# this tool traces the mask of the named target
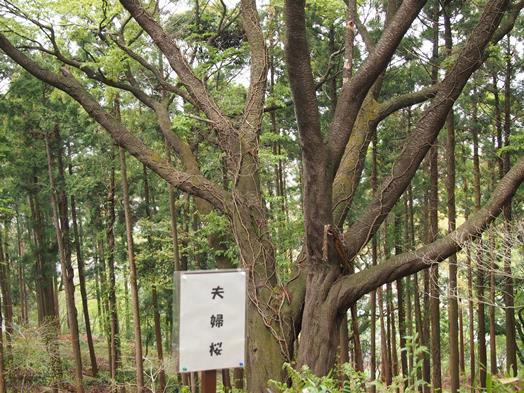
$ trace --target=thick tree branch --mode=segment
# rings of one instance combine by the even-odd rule
[[[492,43],[496,44],[513,29],[513,27],[521,11],[524,7],[524,0],[519,1],[514,3],[510,8],[494,35],[492,39]]]
[[[354,258],[375,232],[406,188],[410,182],[422,160],[433,143],[444,123],[449,111],[471,75],[481,65],[484,58],[484,50],[500,22],[507,6],[508,0],[492,0],[487,4],[478,24],[467,40],[454,65],[442,82],[437,94],[417,124],[414,131],[408,140],[393,167],[392,172],[384,181],[376,197],[366,211],[348,231],[346,238],[350,258]]]
[[[314,81],[311,68],[305,21],[305,0],[286,0],[285,5],[285,19],[287,31],[286,38],[286,60],[302,149],[304,197],[305,241],[306,261],[311,264],[322,264],[325,259],[323,252],[323,236],[324,226],[332,223],[331,207],[331,184],[328,166],[328,160],[327,147],[322,138],[319,113]]]
[[[287,29],[285,51],[289,77],[297,121],[303,147],[303,154],[306,160],[315,158],[315,154],[324,145],[321,134],[320,125],[320,119],[317,102],[315,85],[310,62],[309,48],[306,35],[305,14],[305,0],[287,0],[285,3],[285,20]],[[319,162],[318,165],[323,165],[325,162]]]
[[[506,175],[502,178],[493,192],[491,197],[484,207],[469,217],[467,221],[454,231],[442,238],[411,252],[407,252],[393,257],[378,265],[366,269],[353,275],[341,278],[333,287],[329,295],[337,298],[338,305],[341,310],[347,310],[350,305],[369,292],[383,285],[410,275],[427,268],[434,263],[439,263],[460,250],[465,243],[479,236],[499,215],[507,201],[512,198],[524,180],[524,158],[521,158]]]
[[[430,86],[425,87],[418,91],[397,96],[390,99],[380,104],[378,111],[377,116],[375,120],[379,122],[398,110],[418,104],[423,102],[435,96],[437,92],[440,85],[439,84],[435,84]]]
[[[385,69],[404,35],[426,1],[422,0],[404,0],[402,4],[384,31],[374,50],[366,60],[354,77],[342,88],[331,127],[331,134],[329,142],[330,158],[332,162],[332,176],[334,176],[342,158],[348,140],[360,108],[369,90]]]
[[[41,67],[12,45],[6,37],[0,33],[0,49],[17,63],[38,79],[65,92],[78,102],[94,120],[104,127],[118,145],[123,147],[131,154],[146,165],[173,186],[191,194],[207,200],[214,206],[222,211],[226,211],[228,197],[227,193],[208,180],[201,176],[193,175],[176,170],[169,162],[147,147],[140,139],[135,136],[110,114],[105,111],[102,107],[66,69],[62,67],[62,76]]]
[[[203,111],[210,120],[214,122],[214,126],[219,135],[219,139],[222,149],[226,151],[230,151],[231,139],[235,131],[228,117],[224,115],[208,92],[207,88],[204,84],[193,72],[183,55],[174,38],[170,36],[160,25],[142,6],[138,0],[119,0],[125,9],[129,12],[138,23],[149,35],[158,47],[166,57],[170,65],[179,77],[181,82],[187,89],[192,99],[197,105],[199,109]]]
[[[267,52],[263,32],[261,28],[255,0],[241,0],[241,14],[243,25],[250,47],[251,56],[250,83],[246,102],[244,110],[244,114],[242,123],[244,128],[248,128],[257,136],[260,128],[264,106],[265,93],[267,80],[267,73],[268,65]]]

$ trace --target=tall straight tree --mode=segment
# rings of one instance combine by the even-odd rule
[[[0,282],[2,297],[4,308],[6,343],[6,360],[10,362],[12,359],[12,343],[14,330],[13,317],[13,308],[11,290],[10,263],[9,259],[7,239],[8,237],[8,226],[6,221],[3,227],[0,231]]]
[[[459,359],[458,322],[459,318],[458,311],[457,265],[457,255],[453,255],[448,259],[449,269],[448,317],[449,321],[449,359],[450,389],[451,393],[456,393],[460,387],[460,376]],[[446,142],[446,160],[447,164],[446,171],[447,212],[448,220],[448,234],[456,230],[456,217],[455,194],[456,181],[455,170],[455,122],[453,109],[449,112],[446,122],[447,135]],[[451,56],[452,50],[451,11],[448,1],[442,8],[444,23],[444,35],[446,54]]]
[[[89,354],[91,365],[91,370],[92,376],[96,376],[98,373],[98,369],[91,328],[91,323],[89,313],[88,301],[85,274],[85,265],[78,225],[78,216],[76,198],[74,194],[70,194],[70,199],[71,215],[73,230],[74,242],[77,261],[80,289],[82,304]],[[74,176],[71,161],[68,163],[68,172],[70,177]],[[69,160],[71,160],[71,154],[70,147],[68,144],[68,154]]]
[[[125,151],[121,146],[119,152],[121,176],[122,181],[123,199],[126,231],[127,249],[127,255],[129,266],[129,279],[131,294],[131,304],[133,316],[134,338],[135,370],[137,389],[138,393],[144,392],[144,378],[143,365],[142,344],[139,297],[139,291],[137,281],[137,273],[135,259],[133,232],[133,226],[131,213],[127,169]]]
[[[477,299],[478,303],[477,312],[478,332],[479,374],[479,381],[481,389],[486,389],[487,352],[486,349],[485,314],[485,299],[484,295],[485,275],[485,262],[486,256],[483,251],[483,247],[480,245],[480,252],[476,255],[477,273]],[[475,209],[480,211],[481,203],[480,160],[479,155],[479,131],[480,127],[478,117],[478,100],[474,97],[473,104],[473,125],[472,130],[473,152],[473,165],[474,193]],[[479,239],[479,243],[482,243],[482,239]],[[477,93],[474,90],[474,95]]]
[[[154,328],[156,345],[157,355],[160,367],[159,370],[159,387],[160,391],[164,390],[166,386],[166,378],[163,361],[164,361],[160,320],[160,315],[158,299],[158,291],[157,286],[154,282],[151,287],[153,310]],[[152,223],[153,217],[150,205],[151,202],[150,197],[150,192],[147,168],[144,164],[143,169],[144,197],[146,216]],[[151,236],[148,234],[147,239],[150,251],[154,250]]]
[[[0,393],[6,393],[5,367],[4,355],[3,336],[3,317],[1,303],[0,304]]]
[[[511,251],[509,247],[504,254],[504,273],[505,277],[504,284],[505,322],[506,338],[507,372],[512,375],[517,375],[517,352],[515,319],[514,296],[513,279],[511,265]],[[506,61],[504,85],[504,144],[506,148],[510,145],[511,125],[511,103],[512,99],[511,92],[512,67],[511,56],[511,41],[509,35],[506,41]],[[512,217],[511,198],[504,207],[503,212],[507,236],[509,237],[510,228]],[[508,151],[503,154],[503,173],[506,174],[510,167],[510,156]]]
[[[49,135],[46,132],[45,140],[48,164],[49,183],[51,190],[51,205],[53,213],[53,221],[55,228],[64,287],[65,289],[68,321],[75,366],[75,384],[76,392],[80,393],[84,393],[82,367],[82,362],[77,314],[74,295],[74,273],[71,260],[71,250],[69,234],[68,200],[65,188],[65,172],[63,160],[63,147],[58,124],[56,124],[52,135],[55,149],[51,148]],[[56,155],[57,177],[55,182],[53,157]]]
[[[431,369],[432,371],[431,380],[433,392],[438,393],[442,391],[441,351],[440,336],[440,298],[439,275],[439,268],[437,264],[430,266],[430,292],[431,336]],[[439,175],[438,166],[438,142],[435,140],[428,153],[429,173],[429,188],[428,211],[429,227],[428,242],[432,242],[436,240],[438,236],[438,203],[439,205],[438,186]],[[432,29],[433,33],[432,74],[432,84],[438,84],[439,34],[439,26],[440,2],[435,1],[432,8],[432,14],[433,24]]]
[[[108,284],[107,288],[108,308],[109,334],[110,369],[112,382],[116,387],[118,370],[120,366],[120,339],[116,293],[115,249],[115,240],[114,229],[116,217],[115,212],[115,167],[114,162],[115,156],[114,151],[115,149],[113,145],[110,154],[111,164],[105,209],[105,228],[107,243],[107,270]]]

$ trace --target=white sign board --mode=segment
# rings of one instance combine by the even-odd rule
[[[246,281],[246,271],[215,271],[179,272],[178,305],[179,314],[178,325],[178,372],[187,372],[216,369],[243,367],[245,360]]]

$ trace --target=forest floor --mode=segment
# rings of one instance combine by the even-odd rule
[[[34,393],[53,392],[50,387],[53,383],[50,365],[50,359],[42,340],[42,333],[39,328],[33,327],[20,330],[14,334],[11,349],[11,355],[7,360],[7,392]],[[107,352],[107,344],[104,338],[95,336],[95,349],[99,371],[96,378],[91,376],[91,373],[86,337],[81,337],[81,348],[83,356],[84,386],[86,393],[112,393],[112,389]],[[133,347],[130,341],[125,340],[122,344],[122,363],[118,380],[121,381],[118,392],[133,393],[137,391],[134,383],[135,373]],[[59,382],[59,393],[74,392],[73,360],[69,335],[60,335],[59,341],[61,361],[64,372],[62,378]],[[146,345],[144,353],[144,377],[146,386],[153,387],[157,378],[157,365],[152,346]],[[496,384],[505,386],[499,391],[510,392],[524,392],[524,380],[517,378],[500,378]],[[167,392],[177,392],[175,378],[169,378]],[[449,378],[443,375],[443,392],[449,391]],[[465,388],[470,385],[468,379],[464,377],[460,384]],[[176,373],[167,372],[168,376]]]
[[[20,392],[29,393],[52,392],[51,387],[53,382],[50,358],[41,339],[41,333],[38,328],[27,328],[14,333],[12,348],[12,354],[8,360],[6,376],[8,385],[8,392]],[[102,393],[111,392],[111,383],[109,365],[107,358],[107,345],[104,338],[94,338],[95,350],[99,372],[96,378],[92,377],[86,339],[81,337],[81,348],[83,356],[84,383],[85,393]],[[59,340],[60,353],[63,370],[63,376],[57,384],[60,392],[74,392],[73,358],[72,356],[69,335],[60,335]],[[127,393],[134,392],[133,382],[134,376],[133,346],[126,340],[122,345],[122,364],[119,378],[124,386]],[[155,358],[150,358],[145,354],[145,382],[151,384],[156,377],[155,371],[156,369]],[[150,349],[150,356],[153,356]]]

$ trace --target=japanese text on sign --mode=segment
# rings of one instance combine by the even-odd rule
[[[215,272],[181,272],[179,286],[179,317],[178,356],[179,372],[185,372],[226,368],[243,367],[245,352],[245,312],[246,290],[246,273],[242,271],[219,271]]]

